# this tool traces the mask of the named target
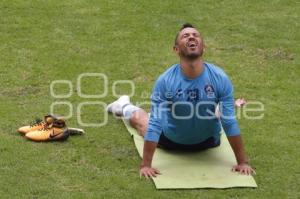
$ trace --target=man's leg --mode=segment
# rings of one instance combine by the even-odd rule
[[[135,111],[132,115],[132,116],[129,120],[130,123],[133,128],[137,129],[138,133],[142,136],[144,137],[145,134],[147,130],[149,120],[149,116],[147,112],[142,109]]]
[[[107,106],[107,111],[112,113],[118,116],[121,116],[130,123],[132,127],[136,129],[141,136],[144,136],[147,130],[149,118],[148,113],[144,110],[130,103],[130,101],[129,96],[124,95],[126,96],[122,96],[117,100]]]

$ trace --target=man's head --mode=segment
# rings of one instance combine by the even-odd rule
[[[200,32],[194,27],[190,24],[187,23],[182,26],[177,34],[175,39],[175,43],[173,48],[176,53],[177,54],[178,54],[180,58],[182,58],[190,60],[194,60],[202,56],[204,47],[204,45]]]

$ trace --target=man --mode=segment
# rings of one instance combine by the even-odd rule
[[[175,38],[174,51],[180,58],[180,64],[176,64],[172,66],[158,78],[155,84],[151,98],[152,104],[150,118],[145,111],[131,104],[128,96],[122,96],[116,101],[107,106],[107,110],[115,114],[125,117],[144,139],[143,159],[140,168],[140,175],[147,177],[155,177],[160,174],[159,170],[151,166],[152,160],[156,147],[160,147],[170,150],[174,150],[197,151],[219,146],[220,144],[220,133],[222,125],[237,160],[237,165],[233,166],[232,170],[249,175],[255,172],[248,163],[245,153],[239,127],[234,115],[234,107],[233,88],[229,79],[222,69],[209,63],[204,62],[202,58],[204,47],[204,43],[201,34],[190,24],[184,24]],[[216,107],[219,107],[219,117],[215,116]]]

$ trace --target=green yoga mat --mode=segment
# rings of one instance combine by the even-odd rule
[[[162,174],[153,179],[155,185],[157,189],[181,189],[204,188],[220,188],[243,187],[257,187],[257,184],[252,176],[243,175],[231,171],[232,166],[236,164],[235,156],[224,133],[222,133],[221,140],[221,145],[218,147],[199,152],[187,153],[189,152],[172,152],[157,148],[153,158],[152,166],[159,169]],[[143,149],[143,139],[124,119],[123,121],[127,129],[132,136],[136,147],[140,156],[142,157]]]

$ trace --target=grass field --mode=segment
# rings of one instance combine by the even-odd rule
[[[170,0],[160,1],[102,1],[98,0],[38,1],[6,0],[0,2],[0,194],[0,198],[203,198],[280,198],[300,198],[300,163],[299,159],[300,137],[299,113],[300,69],[299,63],[300,45],[299,21],[300,3],[292,0],[244,1],[227,0],[221,1],[174,1]],[[259,187],[255,189],[197,190],[173,190],[157,191],[151,181],[139,180],[138,167],[140,160],[131,139],[122,123],[111,116],[108,117],[108,125],[101,127],[84,127],[87,133],[85,136],[72,137],[64,143],[35,143],[25,140],[15,131],[19,126],[27,124],[36,117],[48,113],[53,102],[69,101],[73,106],[73,117],[68,120],[68,125],[80,127],[76,118],[78,104],[87,101],[100,101],[108,103],[115,99],[111,89],[115,80],[132,80],[136,87],[133,102],[142,102],[151,90],[153,83],[160,73],[179,60],[171,51],[176,32],[184,22],[189,22],[200,28],[206,42],[205,60],[221,66],[230,76],[235,87],[235,96],[263,102],[265,106],[265,117],[261,120],[247,120],[243,118],[239,120],[249,157],[257,172],[256,180]],[[83,73],[102,73],[108,76],[108,95],[100,99],[87,99],[79,97],[76,87],[77,77]],[[50,95],[49,87],[53,80],[70,80],[73,86],[73,94],[70,98],[56,99]],[[82,122],[103,122],[103,111],[97,105],[82,108]],[[103,86],[99,78],[92,77],[81,82],[85,94],[102,94]],[[68,93],[68,87],[64,85],[56,85],[55,90],[58,95]],[[67,115],[67,107],[59,106],[55,112]],[[117,88],[120,93],[127,93],[130,89],[125,85]]]

